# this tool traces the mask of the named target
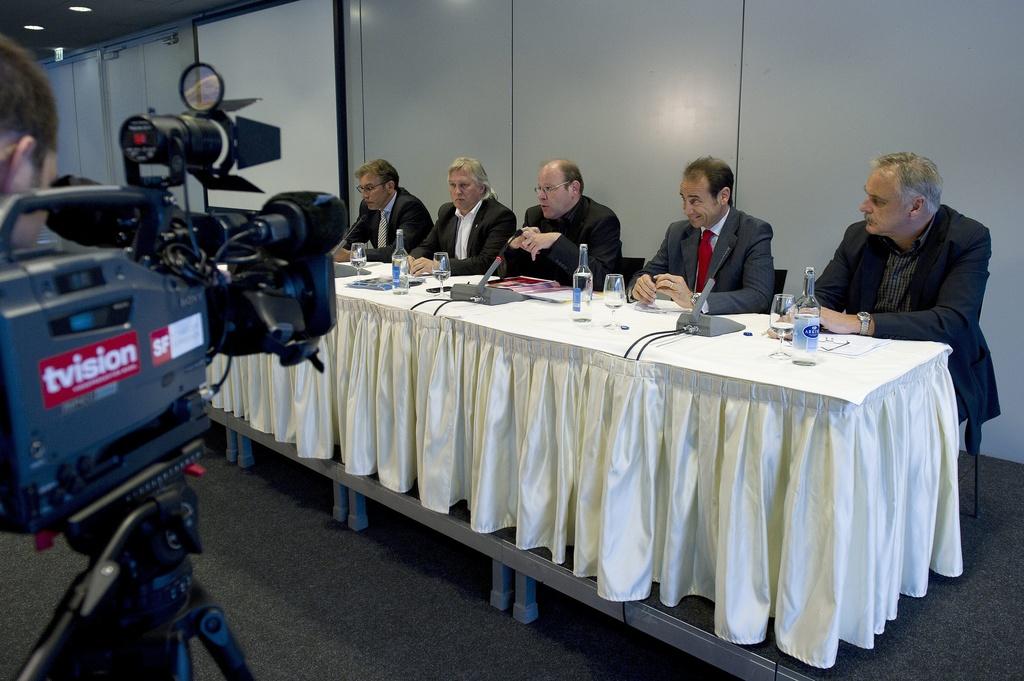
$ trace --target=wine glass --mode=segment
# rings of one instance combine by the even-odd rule
[[[438,295],[443,295],[445,289],[444,282],[450,275],[450,267],[449,256],[447,252],[435,252],[433,258],[433,276],[437,279],[439,284],[438,291]]]
[[[619,329],[615,321],[615,314],[618,308],[624,305],[626,298],[623,274],[610,274],[606,276],[604,284],[604,295],[603,297],[605,306],[610,309],[611,313],[610,321],[605,326],[605,328],[614,329]]]
[[[791,339],[794,324],[793,321],[795,299],[793,294],[774,294],[770,311],[770,328],[779,338],[779,348],[768,356],[777,359],[786,359],[791,357],[790,353],[785,350],[784,343],[788,335]]]
[[[357,274],[363,274],[362,269],[366,265],[367,259],[365,249],[365,243],[360,242],[351,244],[350,261],[353,266],[357,268]]]

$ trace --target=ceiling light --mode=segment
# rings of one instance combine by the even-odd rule
[[[39,31],[44,30],[44,27],[37,25],[26,25],[22,28],[28,29],[26,30]]]
[[[67,9],[74,12],[90,12],[93,10],[89,7],[81,6],[72,6]]]

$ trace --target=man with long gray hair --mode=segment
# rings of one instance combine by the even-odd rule
[[[516,220],[514,213],[498,201],[482,164],[475,158],[459,157],[454,160],[448,170],[448,185],[451,201],[440,206],[434,226],[421,243],[410,253],[412,275],[427,274],[432,270],[434,253],[441,251],[449,253],[451,275],[484,274],[501,248],[515,230]]]
[[[982,423],[1000,414],[992,360],[979,324],[991,253],[991,237],[987,227],[940,203],[942,180],[933,161],[904,151],[875,158],[865,188],[866,198],[859,207],[865,219],[850,226],[832,259],[817,282],[815,294],[822,306],[821,324],[832,332],[911,340],[928,340],[946,343],[954,349],[949,360],[960,420],[967,420],[965,443],[969,452],[978,453]]]

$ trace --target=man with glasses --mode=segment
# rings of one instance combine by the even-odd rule
[[[772,298],[774,283],[774,267],[771,249],[772,227],[766,222],[732,207],[733,172],[725,161],[710,157],[702,157],[690,163],[684,170],[679,192],[686,219],[670,224],[658,252],[634,277],[628,288],[633,299],[651,304],[659,293],[666,294],[681,307],[690,309],[709,278],[715,278],[715,288],[706,300],[704,312],[712,314],[754,313],[767,311]]]
[[[56,175],[56,154],[57,120],[56,105],[47,79],[41,68],[28,53],[4,36],[0,34],[0,195],[23,192],[50,186]],[[11,246],[15,249],[26,249],[34,246],[46,219],[45,211],[20,216],[11,235]]]
[[[346,248],[350,243],[367,242],[366,255],[369,262],[390,262],[395,246],[396,229],[403,229],[405,250],[410,251],[419,244],[431,228],[430,214],[421,201],[399,185],[399,176],[394,167],[386,160],[376,159],[359,166],[354,175],[358,182],[357,190],[362,196],[356,223],[347,240],[333,253],[336,262],[349,262],[351,252]]]
[[[508,273],[558,281],[566,285],[572,285],[572,275],[579,265],[579,244],[588,244],[590,266],[595,289],[600,289],[607,274],[617,270],[621,256],[620,225],[618,218],[612,210],[583,195],[583,179],[577,165],[570,160],[556,159],[543,164],[539,170],[536,191],[539,205],[527,209],[524,219],[523,234],[512,241],[507,255]]]
[[[991,237],[987,227],[940,203],[942,180],[933,161],[913,153],[901,152],[876,157],[864,188],[866,197],[859,208],[865,219],[849,226],[831,261],[816,282],[815,294],[822,306],[821,324],[832,332],[901,339],[939,341],[953,348],[947,364],[953,380],[960,420],[967,420],[965,444],[969,453],[979,452],[982,423],[1001,414],[991,357],[979,323],[991,254]]]
[[[450,271],[453,276],[485,273],[502,247],[515,230],[516,218],[510,209],[498,202],[482,164],[475,158],[459,157],[454,160],[448,170],[448,185],[451,201],[440,208],[435,225],[418,247],[410,251],[410,270],[413,275],[429,274],[433,267],[433,253],[440,251],[450,253]]]

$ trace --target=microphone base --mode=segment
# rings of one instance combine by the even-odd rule
[[[334,278],[342,278],[369,274],[369,271],[360,269],[348,264],[335,262],[334,265]]]
[[[712,337],[745,330],[745,325],[727,318],[701,314],[695,316],[688,312],[679,315],[676,325],[677,330],[689,335]]]
[[[497,305],[526,300],[526,296],[511,290],[483,286],[483,287],[473,284],[456,284],[451,287],[451,300],[466,301],[487,305]]]

